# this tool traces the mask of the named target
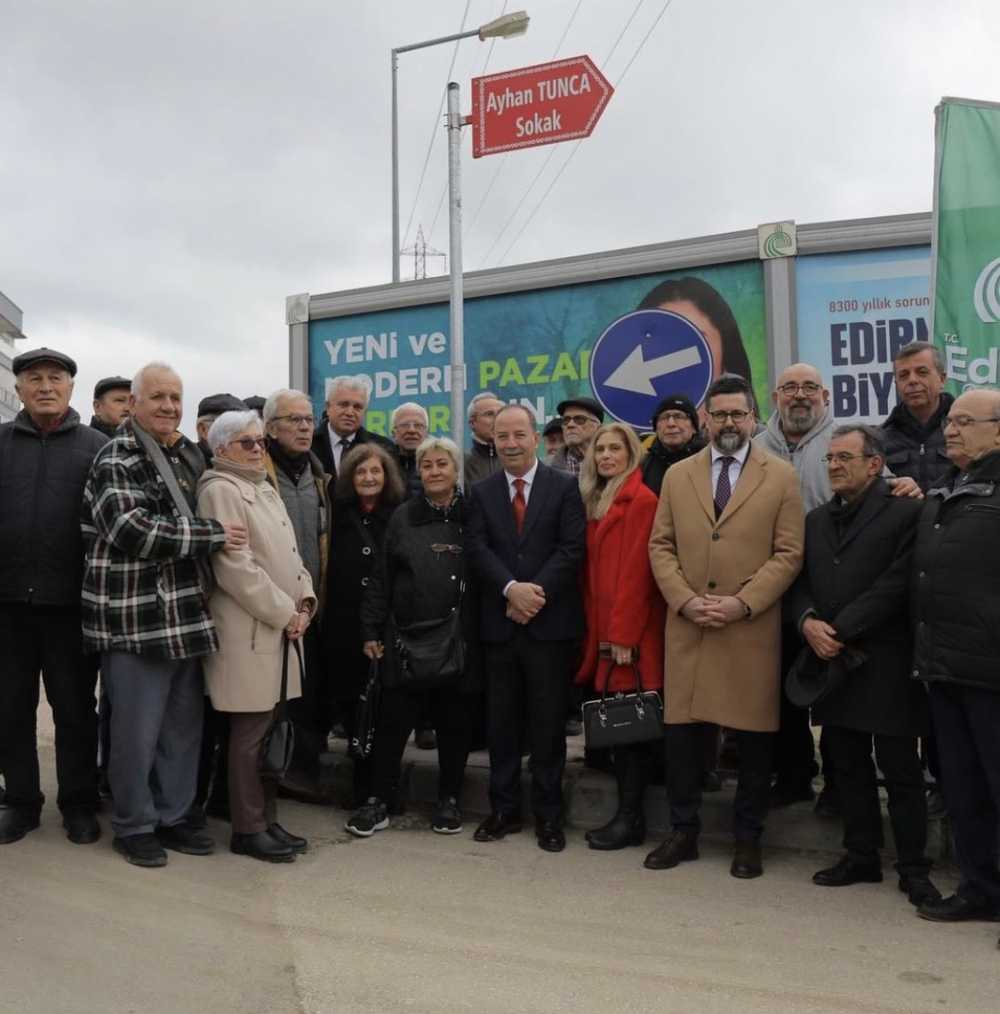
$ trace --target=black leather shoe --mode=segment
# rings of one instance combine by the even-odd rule
[[[101,836],[101,828],[93,812],[88,810],[76,810],[64,812],[62,822],[68,838],[73,844],[89,844],[98,841]]]
[[[269,825],[267,829],[268,833],[279,842],[289,845],[295,854],[305,853],[308,849],[308,840],[303,837],[291,834],[279,824],[275,822]]]
[[[899,890],[907,895],[909,902],[918,908],[926,903],[936,903],[941,901],[942,897],[938,889],[926,874],[912,874],[899,877]]]
[[[845,855],[833,867],[822,869],[813,875],[812,880],[816,885],[835,887],[847,886],[858,883],[880,883],[883,879],[882,869],[878,863],[860,863]]]
[[[212,854],[214,850],[214,840],[208,835],[182,821],[176,825],[157,827],[156,836],[163,847],[180,853],[199,856]]]
[[[29,832],[39,827],[40,821],[40,814],[38,810],[7,806],[0,806],[0,844],[12,843],[20,840]]]
[[[206,808],[202,804],[194,803],[184,817],[184,821],[189,827],[200,830],[207,827]]]
[[[509,813],[495,812],[481,822],[474,833],[474,840],[481,842],[499,841],[509,834],[521,832],[524,826],[520,817]]]
[[[699,856],[697,845],[697,835],[690,832],[676,830],[671,832],[661,845],[647,855],[643,864],[645,868],[655,870],[669,869],[677,866],[680,862],[697,860]]]
[[[155,834],[149,833],[142,833],[123,837],[115,837],[112,843],[114,850],[123,855],[130,864],[147,868],[156,868],[166,866],[168,861],[167,855]]]
[[[536,837],[539,848],[548,852],[560,852],[565,849],[566,841],[563,831],[555,822],[546,821],[536,825]]]
[[[620,810],[610,822],[599,828],[586,832],[585,837],[591,849],[604,851],[617,850],[630,846],[639,846],[644,843],[646,835],[645,821],[641,813],[629,813]]]
[[[956,894],[936,901],[926,901],[918,907],[917,914],[922,918],[932,921],[943,922],[978,921],[1000,921],[1000,911],[986,904],[974,902]]]
[[[278,841],[267,830],[255,833],[241,833],[233,832],[230,843],[230,851],[235,854],[248,856],[263,861],[278,863],[294,862],[295,854],[291,845]]]
[[[752,879],[762,876],[763,870],[760,845],[756,842],[746,841],[736,841],[734,856],[730,870],[732,876],[741,879]]]

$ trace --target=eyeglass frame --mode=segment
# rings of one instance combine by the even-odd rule
[[[729,411],[716,410],[707,412],[708,416],[717,424],[724,424],[727,419],[731,419],[734,423],[738,425],[746,421],[754,413],[749,409],[738,409]]]
[[[284,421],[289,421],[295,426],[299,426],[305,423],[315,428],[316,420],[314,415],[307,416],[295,414],[284,414],[286,415],[274,416],[270,420],[271,422]]]
[[[823,385],[811,381],[800,383],[790,381],[776,387],[777,391],[788,396],[795,396],[800,390],[803,394],[814,396],[823,390]]]
[[[1000,422],[1000,417],[994,417],[978,418],[966,415],[961,415],[953,417],[949,415],[945,417],[941,420],[941,430],[946,429],[948,425],[954,425],[956,429],[963,430],[974,424],[990,422]]]
[[[235,444],[240,445],[241,449],[247,452],[252,451],[256,446],[262,450],[266,450],[266,439],[262,436],[258,438],[244,437],[235,439],[227,442],[226,446],[231,446]]]
[[[862,452],[861,454],[856,454],[848,452],[839,452],[835,455],[828,453],[821,458],[822,463],[828,464],[832,461],[836,460],[841,464],[847,464],[856,460],[877,457],[882,457],[879,454]]]

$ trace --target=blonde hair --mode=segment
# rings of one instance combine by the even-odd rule
[[[630,427],[618,422],[610,422],[599,427],[590,442],[581,465],[579,485],[588,520],[600,519],[604,517],[622,486],[634,470],[639,467],[642,456],[642,447],[635,433]],[[595,457],[595,448],[602,435],[612,432],[621,435],[628,450],[629,459],[626,468],[618,475],[608,480],[598,474]]]

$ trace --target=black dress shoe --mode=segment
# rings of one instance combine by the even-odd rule
[[[233,832],[230,843],[230,851],[235,854],[244,855],[263,861],[278,863],[286,863],[294,861],[295,855],[291,845],[277,840],[267,830],[255,833],[241,833]]]
[[[642,813],[631,813],[619,810],[612,820],[602,827],[586,832],[585,837],[591,849],[604,851],[617,850],[630,846],[639,846],[644,843],[646,834],[645,820]]]
[[[509,813],[495,812],[481,822],[474,833],[474,840],[481,842],[499,841],[509,834],[521,832],[523,828],[521,817]]]
[[[866,863],[859,862],[845,855],[833,867],[822,869],[813,875],[812,880],[817,885],[834,887],[847,886],[858,883],[880,883],[883,879],[882,871],[878,862]]]
[[[279,824],[275,822],[269,825],[267,829],[268,833],[279,842],[289,845],[296,854],[305,853],[308,849],[308,840],[303,837],[291,834]]]
[[[763,870],[760,845],[756,842],[746,841],[736,841],[734,856],[730,870],[732,876],[741,879],[752,879],[762,876]]]
[[[199,856],[212,854],[214,850],[214,840],[207,834],[200,830],[193,827],[183,821],[175,825],[157,827],[156,836],[163,848],[172,850],[180,853]]]
[[[168,861],[167,855],[155,834],[149,833],[142,833],[134,835],[114,838],[112,844],[115,851],[123,855],[129,863],[140,867],[155,868],[166,866]]]
[[[36,809],[29,809],[7,806],[0,806],[0,844],[12,843],[22,839],[29,832],[39,827],[40,821],[40,812]]]
[[[73,844],[87,844],[97,842],[101,836],[101,828],[93,812],[88,810],[75,810],[64,813],[62,822],[68,838]]]
[[[565,849],[566,841],[563,831],[555,822],[546,821],[536,825],[536,837],[539,848],[548,852],[560,852]]]
[[[898,882],[899,890],[907,895],[909,902],[918,908],[926,903],[940,902],[942,897],[938,889],[926,874],[901,875]]]
[[[202,804],[194,803],[185,815],[184,822],[189,826],[196,829],[203,829],[207,826],[206,809]]]
[[[924,919],[941,922],[955,922],[976,920],[985,921],[1000,921],[1000,912],[992,906],[982,903],[974,902],[956,894],[937,901],[926,901],[918,907],[917,914]]]
[[[697,860],[699,856],[697,844],[697,834],[691,832],[675,830],[671,832],[661,845],[647,855],[643,864],[645,868],[655,870],[669,869],[677,866],[680,862]]]

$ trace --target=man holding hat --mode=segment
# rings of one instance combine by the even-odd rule
[[[690,398],[683,394],[672,394],[662,399],[655,409],[651,422],[656,434],[642,462],[643,481],[650,490],[659,496],[664,476],[670,466],[695,454],[706,445],[700,434],[700,424],[696,408]]]
[[[93,415],[89,425],[109,438],[113,437],[119,425],[129,415],[128,408],[131,380],[121,376],[111,376],[99,380],[95,387],[93,397]]]
[[[207,466],[211,468],[213,456],[207,442],[208,431],[214,421],[223,413],[229,411],[246,411],[248,407],[245,402],[229,393],[221,393],[205,397],[199,402],[196,426],[198,441],[198,446],[202,452]]]
[[[808,644],[788,674],[786,686],[790,699],[800,707],[812,707],[813,722],[824,726],[824,740],[840,792],[846,853],[833,867],[816,872],[813,882],[834,888],[862,882],[881,882],[882,819],[872,746],[885,780],[898,859],[899,887],[915,906],[941,897],[927,876],[930,864],[926,857],[926,800],[916,738],[928,731],[928,704],[924,687],[910,678],[911,634],[908,621],[908,583],[917,524],[923,506],[916,499],[895,497],[881,475],[885,462],[881,432],[872,427],[852,424],[833,429],[825,458],[833,499],[807,514],[803,570],[789,593],[789,610]]]
[[[604,410],[596,400],[585,397],[566,399],[557,406],[557,411],[562,420],[564,446],[549,456],[546,462],[552,468],[578,476],[585,453],[595,433],[604,420]]]
[[[96,658],[84,654],[81,632],[80,595],[84,551],[80,528],[82,494],[90,465],[106,438],[83,424],[70,405],[77,365],[67,354],[44,348],[19,354],[12,362],[16,390],[24,407],[14,420],[0,427],[0,643],[0,767],[6,782],[6,804],[0,807],[0,843],[16,842],[39,825],[44,796],[41,792],[36,737],[40,671],[55,723],[58,803],[69,840],[80,845],[99,839],[97,780],[97,721],[95,709]]]

